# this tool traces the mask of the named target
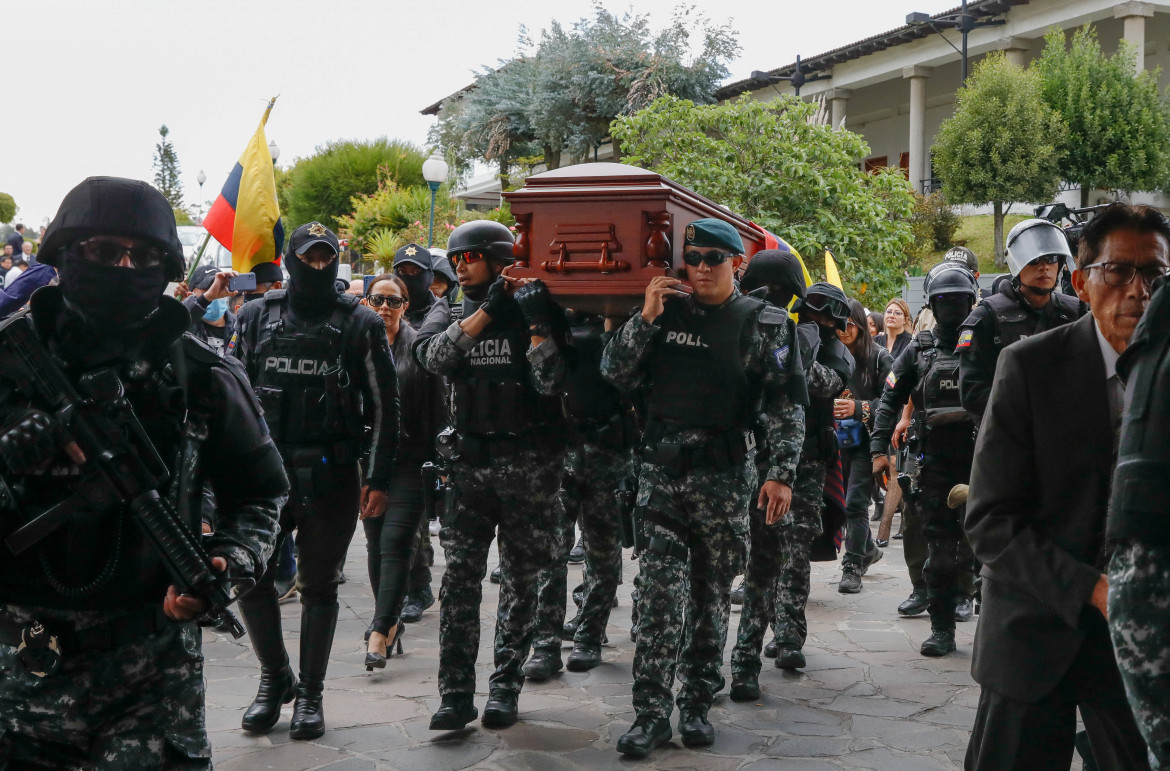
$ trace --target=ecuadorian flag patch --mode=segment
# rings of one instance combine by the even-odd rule
[[[958,340],[956,351],[965,350],[971,346],[973,339],[973,330],[968,329],[962,331]]]
[[[888,375],[885,381],[886,387],[891,388],[896,384],[897,380],[895,373],[892,370]]]

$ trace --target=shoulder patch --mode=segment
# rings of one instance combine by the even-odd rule
[[[759,316],[759,323],[770,325],[779,325],[785,323],[788,318],[787,312],[768,303],[762,310]]]
[[[785,345],[778,348],[773,351],[773,356],[778,368],[782,372],[786,372],[789,359],[790,349],[788,345]]]
[[[892,370],[888,375],[885,381],[886,387],[891,388],[895,385],[897,381],[897,377]]]
[[[956,351],[967,349],[971,347],[973,340],[973,330],[969,329],[964,329],[959,336],[957,345],[956,346]]]

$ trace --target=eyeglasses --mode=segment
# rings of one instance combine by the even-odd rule
[[[391,309],[397,309],[407,305],[407,299],[396,296],[386,296],[374,294],[367,297],[367,301],[370,306],[374,308],[379,308],[384,304]]]
[[[164,251],[155,246],[143,243],[128,247],[119,241],[100,237],[93,237],[76,243],[80,253],[87,261],[108,266],[116,266],[122,259],[124,255],[129,255],[133,268],[144,269],[159,267],[164,259]]]
[[[734,255],[726,252],[713,252],[703,253],[692,250],[683,253],[683,259],[686,265],[694,267],[704,263],[711,267],[719,266]]]
[[[477,263],[485,259],[486,255],[481,252],[469,251],[449,255],[448,259],[453,267],[457,267],[461,261],[466,262],[468,265]]]
[[[888,308],[885,312],[885,316],[904,316],[905,314],[900,309],[896,308]]]
[[[1160,263],[1152,263],[1139,267],[1131,263],[1100,262],[1086,266],[1083,270],[1088,271],[1094,268],[1102,268],[1101,276],[1105,284],[1112,286],[1128,286],[1137,274],[1141,274],[1143,283],[1148,286],[1152,285],[1158,278],[1165,276],[1170,272],[1170,267]]]

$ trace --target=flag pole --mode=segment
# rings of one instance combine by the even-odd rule
[[[200,246],[193,259],[192,264],[186,278],[186,282],[189,288],[195,271],[201,262],[205,249],[211,237],[210,233],[205,231],[205,235]]]

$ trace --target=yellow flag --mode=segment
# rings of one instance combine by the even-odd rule
[[[824,253],[826,278],[826,282],[843,290],[844,289],[837,266],[831,251],[825,249]]]

